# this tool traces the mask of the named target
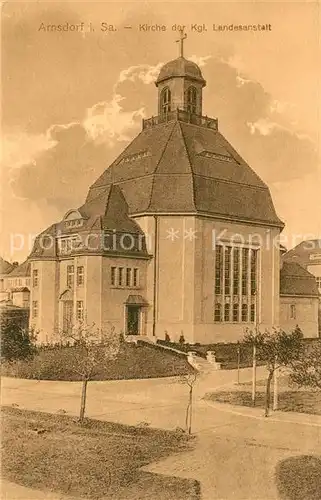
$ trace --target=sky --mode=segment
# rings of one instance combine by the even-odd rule
[[[321,238],[320,86],[321,82],[320,6],[313,2],[170,2],[63,2],[29,2],[6,2],[2,8],[2,95],[1,224],[2,244],[0,254],[10,261],[22,261],[29,254],[35,235],[63,217],[67,210],[78,207],[83,203],[90,186],[140,131],[142,118],[157,114],[157,90],[154,83],[162,64],[178,56],[176,27],[186,25],[185,55],[199,64],[207,83],[203,93],[203,113],[218,118],[221,132],[269,186],[278,215],[284,221],[283,242],[289,249],[303,239]],[[270,24],[270,31],[213,31],[213,25]],[[59,31],[43,30],[40,26],[55,25],[84,25],[80,31]],[[167,30],[152,32],[138,29],[145,23],[149,25],[164,25]],[[101,31],[101,23],[114,26],[114,31]],[[207,31],[195,31],[194,24],[207,27]]]

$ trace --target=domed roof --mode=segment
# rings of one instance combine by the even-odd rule
[[[97,180],[90,188],[83,210],[90,206],[96,206],[96,202],[109,190],[111,185],[119,186],[128,205],[129,215],[156,214],[191,213],[237,221],[245,221],[283,228],[283,224],[278,218],[267,186],[237,153],[219,131],[211,128],[173,119],[143,130]]]
[[[158,77],[156,81],[156,85],[165,80],[174,77],[188,77],[192,79],[201,82],[204,86],[206,83],[199,67],[197,64],[181,56],[165,64],[161,69]]]

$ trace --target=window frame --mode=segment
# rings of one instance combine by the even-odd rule
[[[215,263],[214,267],[215,271],[214,282],[214,322],[230,323],[234,324],[241,323],[248,323],[255,324],[257,321],[257,297],[259,282],[259,272],[260,246],[254,246],[250,244],[236,243],[230,241],[222,242],[216,244],[215,253]],[[218,319],[218,304],[220,304],[221,312],[219,321]]]
[[[296,304],[290,304],[290,319],[297,319],[296,317],[297,315]]]
[[[134,288],[139,287],[139,269],[137,268],[133,268],[132,279],[132,285]]]
[[[73,288],[74,284],[74,273],[75,275],[74,265],[72,264],[68,264],[66,270],[66,284],[67,288]]]
[[[117,279],[117,267],[115,266],[111,266],[110,271],[110,280],[111,286],[118,286],[116,285]]]
[[[38,318],[39,309],[38,308],[38,300],[33,300],[32,303],[32,316],[33,320],[34,318]]]
[[[124,285],[123,286],[124,276],[124,272],[123,274],[124,268],[122,267],[118,267],[118,281],[117,279],[118,285],[119,287],[123,287]]]
[[[132,268],[128,267],[126,267],[126,275],[125,279],[126,287],[131,287],[132,279]]]
[[[77,266],[76,271],[76,286],[79,287],[83,287],[84,285],[84,267],[82,264],[81,266]]]
[[[171,112],[171,92],[170,88],[167,86],[162,89],[160,97],[160,111],[162,116],[166,116],[167,114]]]
[[[32,276],[32,286],[35,288],[39,286],[39,270],[37,269],[33,269]]]
[[[192,114],[196,114],[197,108],[197,88],[191,84],[186,91],[186,108],[187,112]]]
[[[83,321],[84,319],[84,301],[82,300],[77,300],[76,303],[76,320],[79,321]]]

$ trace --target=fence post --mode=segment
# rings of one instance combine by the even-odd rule
[[[240,382],[240,344],[238,340],[237,345],[237,383],[239,386]]]

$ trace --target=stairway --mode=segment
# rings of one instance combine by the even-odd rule
[[[187,357],[189,364],[195,368],[199,373],[206,374],[213,372],[220,369],[221,367],[220,363],[215,362],[211,362],[204,358],[195,354],[190,352]]]

